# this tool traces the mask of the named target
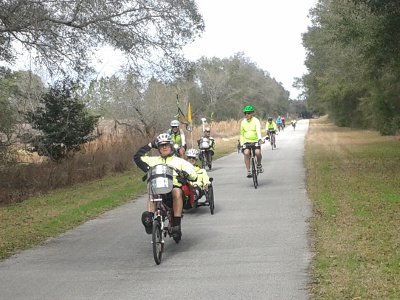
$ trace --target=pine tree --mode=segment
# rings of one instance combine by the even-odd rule
[[[81,145],[96,138],[93,134],[94,129],[98,121],[98,116],[90,115],[87,111],[84,104],[77,97],[73,95],[74,83],[71,79],[67,79],[56,83],[48,92],[44,94],[40,101],[42,105],[34,111],[27,114],[27,121],[31,124],[32,128],[38,130],[39,135],[31,135],[30,142],[33,147],[33,151],[37,151],[40,156],[46,156],[55,161],[59,161],[71,155],[80,150]]]

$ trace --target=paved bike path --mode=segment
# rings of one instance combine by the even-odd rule
[[[139,218],[145,206],[145,197],[124,205],[57,238],[49,240],[45,245],[28,250],[0,263],[0,299],[219,299],[226,297],[233,299],[308,299],[307,284],[309,280],[308,268],[312,256],[308,241],[308,219],[311,215],[311,209],[306,194],[303,160],[304,138],[308,128],[308,120],[297,122],[296,131],[289,127],[277,136],[277,149],[273,150],[267,145],[263,145],[263,165],[266,172],[259,176],[259,188],[254,190],[251,179],[246,178],[242,154],[235,153],[214,162],[214,169],[209,173],[214,179],[216,208],[215,215],[210,214],[208,207],[202,207],[186,213],[183,220],[183,240],[178,244],[167,238],[162,264],[158,266],[154,263],[149,235],[145,234]]]

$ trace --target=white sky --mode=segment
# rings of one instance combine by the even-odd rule
[[[187,59],[195,61],[203,56],[210,57],[228,58],[240,51],[260,68],[268,72],[289,91],[291,99],[296,99],[301,92],[292,87],[295,77],[300,77],[307,71],[304,65],[305,55],[305,50],[302,45],[301,34],[307,31],[307,28],[311,23],[308,17],[309,10],[316,5],[317,0],[196,0],[199,10],[203,17],[206,26],[205,31],[199,39],[184,48],[184,54]],[[106,46],[97,53],[97,70],[101,76],[115,73],[122,64],[123,59],[119,52]],[[29,60],[25,58],[19,61],[18,69],[29,69]]]
[[[260,68],[269,72],[271,77],[282,83],[285,89],[289,91],[291,99],[296,99],[300,91],[292,87],[295,77],[300,77],[307,71],[304,65],[305,55],[305,50],[302,45],[301,33],[307,32],[307,28],[311,23],[308,17],[309,10],[315,6],[317,0],[196,0],[199,10],[203,17],[206,28],[201,38],[184,48],[185,56],[191,60],[196,60],[203,56],[225,58],[230,57],[240,51]]]

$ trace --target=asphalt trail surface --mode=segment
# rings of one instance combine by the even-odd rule
[[[168,237],[161,265],[156,265],[152,256],[151,236],[146,234],[139,218],[146,205],[145,196],[104,214],[98,218],[47,242],[43,245],[20,253],[0,263],[0,299],[200,299],[308,299],[309,267],[312,255],[309,245],[308,222],[311,215],[311,207],[305,190],[304,139],[308,129],[308,120],[298,121],[295,132],[291,126],[277,136],[277,147],[274,151],[266,144],[262,146],[264,173],[259,175],[259,188],[254,190],[251,179],[247,179],[242,154],[233,153],[214,162],[214,168],[208,174],[214,178],[215,199],[216,205],[215,214],[211,215],[208,207],[201,207],[185,213],[182,223],[183,239],[178,245]]]

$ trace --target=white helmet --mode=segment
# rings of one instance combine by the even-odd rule
[[[209,133],[210,132],[210,128],[208,127],[207,126],[204,130],[204,132],[208,132]]]
[[[179,127],[180,123],[178,120],[172,120],[170,124],[171,127]]]
[[[197,150],[193,148],[189,149],[188,149],[186,153],[187,158],[188,157],[192,157],[196,159],[198,159],[198,150]]]
[[[161,134],[157,136],[156,141],[156,146],[158,147],[163,144],[168,144],[172,145],[172,143],[171,136],[167,133],[161,133]]]

